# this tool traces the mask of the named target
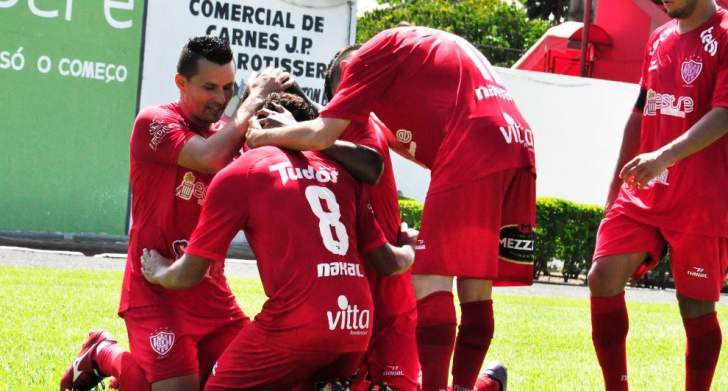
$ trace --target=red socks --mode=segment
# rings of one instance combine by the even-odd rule
[[[685,389],[688,391],[696,391],[709,390],[718,360],[722,341],[722,336],[719,323],[717,318],[717,314],[715,312],[693,319],[687,319],[683,320],[687,338],[686,363],[686,382]]]
[[[591,297],[592,339],[604,378],[606,391],[628,390],[626,351],[626,339],[628,331],[628,317],[624,293],[609,297]]]
[[[453,295],[449,292],[442,291],[433,293],[417,301],[418,316],[417,337],[419,356],[422,369],[422,391],[430,391],[448,390],[449,366],[455,342],[456,322],[457,324]]]
[[[115,343],[109,343],[96,353],[95,361],[101,374],[115,377],[118,381],[121,390],[141,390],[139,391],[151,390],[151,387],[145,378],[145,374],[141,368],[136,362],[130,352],[122,349]]]
[[[492,300],[466,303],[461,304],[461,320],[457,337],[452,370],[453,378],[453,388],[457,391],[458,387],[465,389],[473,389],[477,379],[492,338],[494,329],[493,306]]]

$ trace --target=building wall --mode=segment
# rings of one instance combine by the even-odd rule
[[[534,131],[538,174],[537,185],[537,196],[558,197],[577,202],[600,205],[604,203],[619,151],[623,129],[637,96],[639,87],[632,84],[502,68],[497,68],[497,72],[515,99],[520,109]],[[394,162],[398,187],[404,195],[424,200],[429,180],[429,172],[396,156]]]

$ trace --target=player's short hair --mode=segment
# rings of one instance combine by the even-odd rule
[[[283,107],[291,113],[298,122],[310,120],[317,117],[316,111],[314,109],[305,99],[295,94],[284,92],[280,92],[278,93],[272,93],[267,96],[265,100],[264,107],[275,111],[275,107],[271,103],[275,103]]]
[[[340,65],[342,61],[350,58],[354,51],[358,50],[361,46],[360,44],[356,44],[344,48],[338,51],[330,62],[325,73],[324,92],[327,101],[330,101],[333,97],[335,92],[333,89],[334,82],[336,81],[340,82],[341,76],[341,70]]]
[[[219,65],[224,65],[230,63],[233,59],[233,53],[227,41],[218,37],[206,36],[200,36],[189,39],[182,49],[177,66],[177,72],[187,78],[194,76],[198,71],[198,60],[202,58]]]

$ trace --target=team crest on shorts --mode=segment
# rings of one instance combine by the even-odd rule
[[[150,337],[150,344],[152,348],[155,352],[161,356],[165,356],[169,353],[173,346],[175,341],[175,333],[161,330],[151,336]]]
[[[689,85],[693,83],[699,76],[703,68],[703,63],[692,60],[687,60],[682,63],[681,70],[681,75],[684,82]]]

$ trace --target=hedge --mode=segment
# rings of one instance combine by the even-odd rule
[[[561,199],[555,198],[538,198],[537,203],[537,224],[536,233],[537,237],[534,267],[534,277],[537,278],[542,275],[549,275],[548,264],[553,260],[557,259],[563,261],[562,274],[565,282],[587,273],[591,265],[597,231],[603,215],[603,209],[599,206],[579,204]],[[659,266],[652,271],[644,278],[636,283],[640,285],[664,287],[671,285],[670,267],[668,262],[660,262]],[[421,220],[422,204],[416,200],[400,198],[400,207],[402,218],[411,227],[419,228]]]

